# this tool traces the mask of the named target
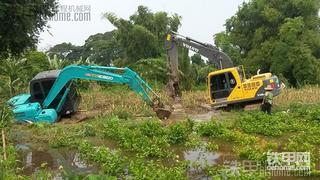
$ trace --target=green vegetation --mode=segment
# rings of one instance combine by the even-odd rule
[[[30,2],[28,1],[15,1],[5,0],[0,3],[1,14],[0,12],[0,20],[2,24],[0,28],[0,56],[7,56],[11,54],[19,55],[19,54],[24,52],[28,49],[33,48],[36,46],[40,32],[47,26],[47,22],[50,17],[54,16],[57,10],[57,3],[55,0]]]
[[[318,12],[319,12],[320,4],[318,0],[296,0],[290,1],[280,0],[253,0],[242,4],[237,13],[226,21],[226,28],[225,32],[217,34],[215,40],[216,45],[229,55],[236,63],[243,64],[254,74],[258,68],[265,72],[272,72],[280,76],[285,81],[294,86],[299,86],[307,84],[319,84],[320,80],[319,74],[320,66],[319,62],[320,54],[319,50],[320,44],[320,32],[318,26],[320,20]]]
[[[228,151],[236,156],[239,162],[243,160],[251,160],[265,163],[267,151],[278,152],[311,152],[312,175],[319,173],[315,167],[320,157],[316,150],[320,145],[318,128],[320,128],[319,115],[319,105],[299,105],[293,104],[288,111],[278,108],[271,117],[256,111],[246,112],[230,112],[230,116],[219,116],[206,122],[198,122],[188,119],[169,124],[165,124],[157,119],[123,118],[108,115],[99,117],[86,121],[74,124],[67,124],[59,123],[51,125],[45,124],[35,124],[27,126],[12,125],[17,131],[10,131],[9,142],[22,141],[14,134],[27,131],[30,136],[24,138],[24,142],[34,142],[48,144],[49,148],[60,149],[66,148],[79,153],[82,160],[89,164],[94,164],[99,170],[95,174],[74,174],[63,167],[59,171],[66,177],[87,177],[132,178],[183,179],[195,177],[197,173],[190,169],[191,165],[197,167],[197,172],[205,176],[217,178],[225,176],[236,179],[260,178],[265,179],[269,177],[267,173],[263,172],[247,171],[240,166],[237,172],[230,170],[228,166],[207,164],[204,166],[196,164],[201,162],[187,160],[181,152],[192,150],[203,149],[199,151],[223,152],[226,145],[230,147]],[[14,163],[17,158],[15,148],[10,144],[7,148],[9,157],[2,167],[8,167],[6,176],[11,177],[16,173],[23,176]],[[54,172],[43,166],[42,171],[36,173],[47,177],[52,176]]]
[[[126,20],[109,12],[103,16],[115,26],[115,30],[90,36],[81,47],[67,43],[61,43],[51,48],[45,53],[34,50],[40,30],[44,27],[48,18],[54,15],[56,5],[55,1],[36,2],[34,7],[17,1],[18,6],[13,7],[12,2],[1,2],[0,7],[4,14],[17,14],[16,19],[9,19],[0,12],[0,19],[3,24],[0,28],[0,128],[1,132],[0,163],[0,179],[51,179],[57,176],[67,179],[193,179],[199,176],[217,179],[268,179],[271,175],[257,171],[248,171],[240,165],[235,172],[221,162],[225,156],[232,154],[239,163],[245,160],[258,161],[265,165],[268,152],[311,152],[311,174],[318,179],[320,173],[317,168],[320,158],[318,150],[320,146],[320,89],[318,85],[320,81],[319,62],[320,55],[319,14],[319,3],[315,0],[296,0],[292,1],[276,0],[254,0],[243,3],[235,15],[226,21],[226,31],[215,35],[215,44],[235,60],[235,65],[243,64],[252,74],[258,69],[278,75],[289,87],[276,97],[272,116],[256,111],[244,111],[218,112],[209,120],[203,122],[191,116],[208,112],[200,106],[207,101],[206,81],[207,73],[216,70],[196,53],[190,59],[188,49],[179,49],[179,66],[180,84],[183,91],[181,104],[188,117],[179,117],[173,120],[163,121],[157,119],[152,109],[125,87],[116,85],[78,81],[78,86],[82,96],[81,111],[88,117],[82,121],[67,119],[52,125],[41,123],[26,125],[14,124],[10,110],[5,103],[10,97],[28,90],[28,83],[38,72],[55,69],[60,69],[70,64],[89,64],[125,66],[132,68],[150,83],[165,104],[171,104],[171,100],[165,94],[164,87],[168,78],[164,42],[164,36],[169,30],[178,31],[183,18],[176,14],[171,15],[166,12],[153,12],[145,6],[139,6],[136,12]],[[24,151],[46,153],[51,155],[41,155],[40,163],[27,164]],[[219,158],[214,162],[202,162],[200,157],[193,157],[195,152],[209,156],[214,153]],[[20,13],[19,6],[25,6],[28,17]],[[56,152],[67,150],[65,157]],[[40,7],[46,7],[41,12]],[[19,27],[12,28],[12,24]]]

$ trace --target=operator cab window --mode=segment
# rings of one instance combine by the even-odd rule
[[[42,85],[44,92],[44,93],[46,97],[49,93],[54,82],[54,80],[45,80],[47,81],[42,81]]]
[[[236,79],[235,78],[231,72],[228,72],[228,76],[230,84],[230,88],[232,89],[235,88],[235,87],[237,83],[236,84]]]
[[[236,87],[237,83],[236,79],[235,78],[231,72],[227,72],[221,74],[215,75],[211,77],[210,82],[211,96],[215,99],[227,98],[235,87]]]
[[[40,85],[37,81],[36,83],[33,84],[33,93],[34,99],[39,100],[43,100],[44,98]]]
[[[241,82],[243,82],[243,71],[241,69],[237,68],[237,69],[239,76]]]
[[[225,74],[220,74],[218,75],[212,76],[211,79],[210,86],[211,84],[211,89],[212,91],[216,91],[223,90],[227,88],[227,84],[225,76]]]

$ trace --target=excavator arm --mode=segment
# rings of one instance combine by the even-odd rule
[[[144,80],[140,78],[140,76],[129,68],[106,67],[100,66],[86,66],[70,65],[63,69],[54,83],[43,103],[43,108],[48,108],[50,105],[58,95],[61,90],[72,80],[77,79],[81,79],[97,81],[101,81],[120,84],[126,84],[135,92],[140,95],[145,102],[153,108],[153,109],[161,119],[170,117],[171,112],[169,109],[165,109],[164,105],[160,102],[160,98]],[[56,109],[59,112],[66,98],[67,93],[69,92],[68,86],[63,95],[61,100]]]
[[[177,49],[175,46],[183,47],[208,58],[209,62],[213,63],[220,69],[228,68],[233,67],[233,63],[229,56],[226,54],[222,52],[217,48],[210,44],[200,42],[189,37],[185,37],[174,32],[170,32],[172,33],[167,34],[166,41],[166,48],[169,52],[168,51],[169,56],[173,53],[169,51],[176,51]],[[172,61],[175,58],[171,58]]]

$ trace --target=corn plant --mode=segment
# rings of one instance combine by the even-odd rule
[[[49,64],[49,69],[53,70],[54,69],[61,69],[66,66],[70,64],[68,61],[61,59],[59,59],[55,54],[53,58],[50,58],[50,57],[48,54],[47,57]]]
[[[11,97],[23,89],[27,83],[26,84],[27,77],[25,71],[25,67],[24,63],[26,59],[16,59],[10,57],[6,59],[1,61],[2,65],[0,67],[0,81],[1,79],[0,88],[0,97]]]
[[[6,135],[5,130],[9,125],[12,119],[11,112],[11,111],[6,105],[2,105],[0,111],[0,125],[2,140],[3,155],[3,159],[5,160],[7,159],[6,146]]]

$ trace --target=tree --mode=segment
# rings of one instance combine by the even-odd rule
[[[54,55],[56,58],[69,61],[69,63],[73,63],[82,59],[86,60],[87,59],[97,64],[106,65],[110,65],[112,61],[118,58],[121,49],[118,44],[116,40],[114,34],[114,30],[109,32],[101,33],[94,34],[87,38],[83,46],[76,46],[70,43],[65,43],[58,44],[49,49],[46,53],[49,55],[50,59],[54,59]]]
[[[291,1],[281,0],[253,0],[248,2],[243,3],[236,15],[227,20],[226,25],[226,31],[215,35],[215,44],[235,60],[235,64],[245,64],[252,73],[259,69],[265,72],[272,72],[286,78],[291,85],[296,86],[307,84],[311,84],[320,83],[320,75],[319,71],[320,65],[320,32],[319,27],[320,19],[318,14],[320,6],[319,0],[295,0]]]
[[[197,54],[195,54],[192,56],[191,57],[192,64],[196,64],[200,66],[205,66],[205,63],[201,56],[202,55],[195,53]]]
[[[0,55],[19,54],[25,51],[26,49],[35,47],[35,46],[38,41],[39,33],[43,31],[49,18],[53,16],[56,12],[57,8],[57,2],[54,0],[27,1],[20,1],[2,0],[0,3],[0,20],[1,24],[0,29]]]
[[[24,56],[25,60],[24,67],[28,69],[28,75],[30,78],[30,79],[32,78],[38,73],[49,69],[49,63],[46,54],[42,52],[36,51],[28,51]]]
[[[51,58],[53,58],[55,55],[60,59],[76,60],[80,58],[82,54],[82,48],[78,46],[72,45],[74,44],[63,42],[65,43],[58,44],[52,47],[46,52],[50,57]]]
[[[120,49],[119,45],[114,36],[115,32],[113,31],[109,31],[111,32],[99,33],[91,36],[85,41],[85,45],[82,48],[82,55],[84,59],[88,58],[98,64],[104,65],[108,65],[109,66],[112,62],[114,60],[118,58],[119,57]]]
[[[159,58],[151,59],[142,59],[136,62],[131,68],[137,72],[147,81],[154,82],[158,82],[162,84],[165,84],[167,81],[167,73],[166,62],[163,57]]]
[[[131,16],[130,15],[129,21],[118,17],[112,13],[105,13],[105,18],[117,28],[115,35],[118,42],[123,52],[120,57],[123,58],[128,62],[126,63],[132,64],[136,62],[140,59],[144,59],[160,57],[161,55],[165,53],[164,46],[164,40],[165,34],[171,30],[177,31],[180,25],[181,17],[176,14],[170,16],[165,12],[158,12],[154,13],[150,11],[147,7],[143,6],[139,6],[137,12]]]
[[[190,57],[188,56],[189,52],[190,51],[186,48],[180,48],[180,46],[178,51],[179,69],[180,76],[179,78],[180,80],[181,89],[189,90],[196,84],[198,76],[197,65],[195,64],[191,64]]]
[[[208,74],[211,72],[218,70],[215,67],[211,66],[202,66],[204,67],[200,67],[198,70],[198,77],[197,79],[199,84],[203,83],[201,84],[207,83]]]

